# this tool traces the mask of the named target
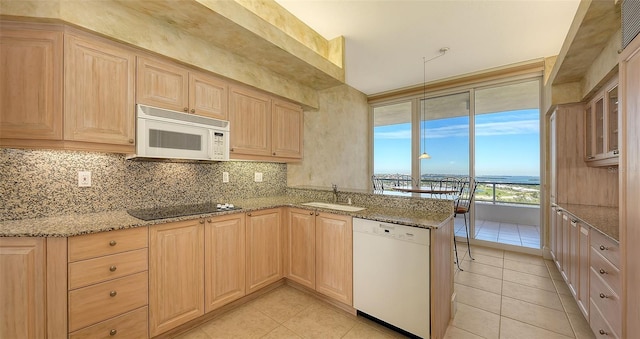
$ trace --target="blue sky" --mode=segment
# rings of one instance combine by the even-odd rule
[[[540,157],[539,134],[539,116],[538,109],[476,115],[476,175],[514,175],[539,176]],[[426,148],[432,159],[422,160],[422,174],[467,174],[469,166],[468,160],[469,148],[469,118],[465,117],[426,121],[427,132]],[[411,124],[401,124],[374,128],[374,170],[375,174],[410,173],[411,163]]]

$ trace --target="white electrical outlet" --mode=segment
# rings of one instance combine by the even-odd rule
[[[78,174],[78,186],[81,187],[91,187],[92,183],[91,178],[91,172],[89,171],[79,171]]]
[[[254,175],[254,181],[257,182],[262,182],[263,180],[263,174],[260,172],[255,172]]]
[[[229,172],[223,172],[223,174],[222,179],[223,183],[228,183],[229,181]]]

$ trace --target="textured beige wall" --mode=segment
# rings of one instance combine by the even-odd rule
[[[288,164],[287,186],[305,186],[328,187],[336,183],[340,189],[368,189],[371,181],[368,177],[368,137],[369,133],[368,122],[368,105],[366,95],[346,85],[318,92],[320,107],[318,111],[304,111],[304,158],[301,164]]]

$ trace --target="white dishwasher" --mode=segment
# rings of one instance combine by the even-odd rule
[[[410,333],[425,338],[430,338],[430,266],[429,253],[430,235],[429,230],[420,228],[353,218],[353,295],[354,308],[360,312],[376,318]]]

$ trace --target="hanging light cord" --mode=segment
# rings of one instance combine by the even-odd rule
[[[426,63],[442,56],[450,49],[447,47],[443,47],[439,49],[440,54],[439,54],[427,60],[426,57],[423,57],[423,71],[424,75],[423,86],[423,100],[421,105],[423,118],[421,123],[422,127],[423,151],[421,158],[431,158],[426,152],[426,132],[425,128],[426,120],[425,106],[426,98]]]

